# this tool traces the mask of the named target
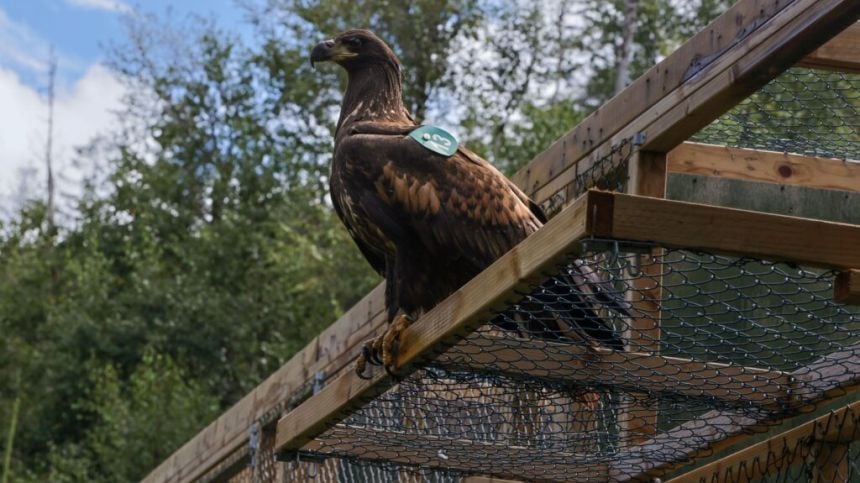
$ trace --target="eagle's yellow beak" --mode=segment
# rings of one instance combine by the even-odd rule
[[[332,61],[339,62],[359,55],[351,51],[344,45],[333,40],[329,39],[318,43],[312,50],[310,60],[312,67],[317,62]]]

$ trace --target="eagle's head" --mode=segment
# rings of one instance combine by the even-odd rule
[[[371,31],[362,29],[353,29],[339,34],[334,38],[320,42],[313,48],[310,58],[312,66],[315,62],[331,61],[340,65],[348,71],[354,71],[362,68],[376,65],[387,66],[393,66],[399,70],[399,61],[391,48]]]

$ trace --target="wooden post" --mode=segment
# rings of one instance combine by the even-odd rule
[[[813,448],[813,453],[815,457],[812,470],[812,483],[827,483],[848,482],[850,465],[849,462],[849,444],[843,443],[815,442]]]
[[[829,41],[801,60],[798,65],[802,67],[830,70],[841,72],[860,73],[860,23],[855,23]]]
[[[843,304],[860,305],[860,269],[849,269],[841,272],[837,275],[834,286],[834,302]]]
[[[662,265],[663,249],[656,248],[647,254],[632,254],[628,256],[636,262],[630,272],[631,288],[627,293],[627,299],[634,308],[634,317],[629,320],[624,335],[628,352],[644,352],[656,354],[660,351],[661,329],[660,325],[662,289]],[[633,394],[623,400],[618,416],[620,431],[620,441],[622,445],[631,445],[640,443],[657,433],[657,399],[649,398],[644,394]],[[628,192],[658,198],[665,198],[667,171],[667,159],[665,153],[647,152],[635,152],[631,159],[629,169]]]

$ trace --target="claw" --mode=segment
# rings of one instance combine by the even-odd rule
[[[367,364],[376,365],[382,365],[388,374],[396,379],[399,379],[393,370],[400,346],[399,339],[401,333],[411,324],[414,319],[410,316],[401,314],[396,317],[384,334],[373,339],[366,341],[362,349],[362,354],[356,362],[355,368],[358,376],[363,379],[369,379],[363,375]]]
[[[370,379],[370,377],[364,375],[364,371],[366,367],[367,359],[367,347],[363,348],[363,353],[356,361],[355,366],[355,370],[358,377],[362,379]]]
[[[373,353],[372,348],[368,345],[370,344],[365,344],[362,349],[362,354],[361,358],[365,363],[369,362],[372,363]]]
[[[382,337],[382,360],[383,366],[387,369],[394,366],[399,348],[399,338],[402,332],[412,323],[413,319],[406,315],[398,315]]]
[[[384,362],[382,358],[383,350],[384,334],[381,336],[379,336],[372,340],[372,353],[371,360],[374,365],[384,365]]]

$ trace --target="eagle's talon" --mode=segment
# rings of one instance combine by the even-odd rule
[[[412,317],[402,314],[397,316],[382,337],[381,351],[382,359],[382,365],[387,369],[394,367],[399,347],[399,339],[401,334],[413,321]],[[390,375],[392,371],[388,371]]]
[[[400,376],[393,372],[393,370],[388,366],[383,366],[386,372],[390,377],[396,381],[400,382],[402,379]]]
[[[376,360],[374,355],[374,351],[371,345],[372,341],[367,341],[362,349],[362,354],[361,358],[363,359],[364,363],[368,363],[372,365],[380,365]]]
[[[377,337],[372,340],[372,359],[375,365],[384,365],[383,362],[384,362],[382,357],[383,351],[384,340],[385,334],[384,334]]]
[[[366,352],[366,345],[362,354],[356,361],[355,366],[355,371],[358,377],[362,379],[370,379],[370,377],[364,375],[365,368],[367,363]]]

